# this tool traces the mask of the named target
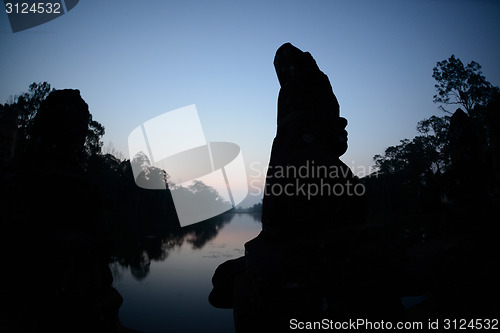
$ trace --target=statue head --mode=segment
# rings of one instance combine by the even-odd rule
[[[88,106],[81,96],[79,90],[64,89],[66,90],[56,90],[50,93],[48,97],[42,102],[39,110],[35,118],[31,135],[32,154],[45,160],[68,161],[76,161],[83,150],[85,141],[87,134],[90,114]]]
[[[310,53],[302,51],[287,42],[277,50],[274,60],[274,65],[281,87],[278,99],[278,124],[277,137],[283,136],[291,149],[312,144],[322,146],[338,157],[345,153],[347,149],[347,133],[345,129],[347,125],[347,119],[340,117],[339,104],[330,84],[328,77],[320,70]]]

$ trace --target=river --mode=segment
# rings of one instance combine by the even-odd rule
[[[118,260],[110,264],[114,279],[113,285],[125,299],[120,309],[120,319],[123,325],[146,333],[163,332],[234,332],[232,310],[213,308],[208,301],[208,296],[212,288],[211,279],[217,266],[227,260],[237,258],[244,255],[244,243],[257,236],[261,229],[261,224],[258,216],[250,214],[227,214],[225,220],[216,225],[211,232],[201,231],[186,232],[157,239],[154,234],[149,237],[154,246],[144,245],[148,249],[140,252],[141,260],[134,265],[124,264]],[[157,257],[155,259],[147,258],[151,256]]]
[[[161,236],[151,235],[142,240],[140,246],[133,249],[126,247],[122,249],[123,255],[110,264],[114,280],[113,285],[125,299],[120,309],[120,319],[123,325],[146,333],[165,332],[183,333],[188,332],[234,332],[232,309],[216,309],[208,303],[208,296],[212,288],[211,279],[217,266],[227,260],[237,258],[244,255],[244,244],[258,235],[261,229],[260,216],[243,213],[223,214],[220,219],[183,228],[174,233],[168,233]],[[403,304],[407,309],[424,300],[426,296],[402,297]]]

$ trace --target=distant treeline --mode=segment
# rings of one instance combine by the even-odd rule
[[[241,207],[236,207],[234,210],[234,212],[243,212],[261,214],[262,212],[262,202],[260,202],[248,207],[245,208]]]

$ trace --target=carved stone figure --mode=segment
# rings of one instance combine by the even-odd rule
[[[16,331],[89,332],[126,332],[119,321],[118,312],[123,300],[121,296],[112,286],[113,279],[109,266],[111,246],[105,226],[98,194],[94,186],[85,175],[79,163],[88,129],[90,113],[78,90],[55,90],[43,101],[36,115],[30,133],[26,156],[20,160],[6,183],[6,202],[2,202],[3,212],[7,218],[4,228],[9,239],[1,243],[7,248],[2,252],[11,254],[5,258],[10,271],[8,282],[9,290],[2,295],[13,314],[7,323]],[[26,269],[25,258],[29,258],[30,263]]]
[[[329,225],[352,225],[360,222],[360,207],[353,209],[363,190],[354,178],[352,172],[339,158],[347,149],[347,120],[339,115],[339,104],[327,77],[318,67],[315,61],[308,52],[303,52],[288,42],[277,49],[274,64],[281,87],[278,99],[277,133],[273,143],[263,202],[263,227],[275,227],[290,230],[298,229],[302,233],[314,227]]]
[[[389,320],[400,316],[402,308],[398,291],[399,272],[396,258],[388,247],[381,244],[378,233],[360,225],[364,222],[364,187],[339,158],[347,149],[346,119],[340,117],[340,108],[327,76],[320,70],[310,54],[286,43],[277,50],[274,64],[281,87],[278,99],[278,129],[272,148],[263,202],[262,231],[258,236],[245,244],[245,256],[222,264],[216,270],[213,279],[214,288],[209,298],[211,304],[217,307],[234,309],[236,332],[283,332],[293,328],[292,318],[302,321],[321,320],[327,317],[339,321],[351,318],[375,318]]]

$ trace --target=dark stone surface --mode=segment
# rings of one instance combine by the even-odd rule
[[[327,225],[346,225],[359,224],[363,217],[362,197],[353,194],[355,190],[362,191],[350,169],[339,158],[347,150],[347,120],[339,115],[339,105],[327,76],[320,70],[311,55],[298,49],[288,42],[277,49],[274,64],[281,87],[278,100],[277,134],[273,142],[263,202],[263,227],[272,226],[288,230],[297,229],[302,233],[310,229]]]
[[[447,182],[446,195],[450,198],[453,203],[459,207],[473,207],[476,214],[489,202],[488,193],[488,184],[481,179],[484,172],[494,172],[488,166],[482,158],[482,150],[478,138],[478,134],[472,120],[464,111],[459,108],[454,113],[450,119],[449,137],[451,165],[447,175]]]
[[[385,234],[384,230],[363,226],[365,209],[362,186],[350,170],[339,158],[347,149],[346,120],[339,115],[339,105],[326,75],[321,72],[310,54],[286,43],[277,50],[274,64],[281,86],[278,99],[278,129],[273,143],[263,202],[262,231],[257,237],[245,244],[245,257],[221,264],[213,276],[214,287],[209,299],[213,306],[234,309],[236,332],[276,332],[289,331],[290,319],[295,318],[302,321],[320,320],[324,318],[342,320],[362,318],[393,320],[402,317],[401,290],[406,277],[401,267],[404,255]]]
[[[31,164],[37,163],[38,167],[45,167],[52,170],[67,169],[76,169],[80,158],[83,152],[85,139],[87,135],[90,114],[88,106],[82,98],[78,90],[69,89],[53,91],[41,104],[40,109],[37,113],[34,122],[30,135],[30,143],[28,146],[28,156]]]
[[[119,294],[112,286],[113,279],[108,264],[110,256],[110,244],[97,193],[87,178],[79,162],[87,133],[90,113],[78,90],[58,90],[52,92],[42,103],[35,117],[26,152],[21,152],[18,160],[2,173],[2,235],[1,250],[5,266],[9,270],[2,277],[0,295],[9,309],[0,317],[0,330],[19,332],[126,332],[119,321],[118,312],[123,300]]]

